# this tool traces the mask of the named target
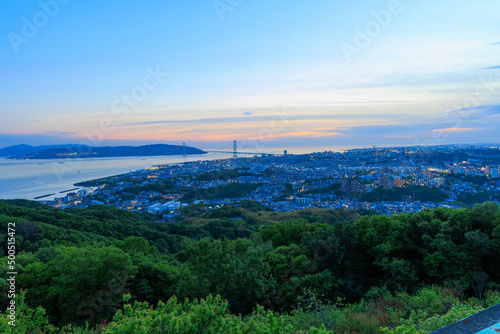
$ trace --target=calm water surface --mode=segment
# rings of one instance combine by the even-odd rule
[[[174,156],[130,157],[60,160],[46,159],[40,160],[22,160],[0,159],[0,199],[28,199],[32,200],[36,197],[54,193],[56,195],[45,197],[39,200],[46,200],[64,196],[59,192],[75,188],[74,183],[121,174],[136,170],[149,168],[153,165],[185,162],[203,160],[211,160],[231,157],[231,154],[219,153],[209,153],[204,155]]]

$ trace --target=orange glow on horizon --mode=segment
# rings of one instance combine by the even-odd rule
[[[432,130],[438,132],[459,132],[474,131],[483,130],[486,128],[462,128],[452,127],[450,128],[436,129]]]

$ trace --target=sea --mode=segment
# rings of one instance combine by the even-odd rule
[[[23,199],[43,201],[65,196],[65,193],[76,188],[75,183],[127,173],[133,171],[150,168],[155,165],[174,164],[195,161],[202,161],[231,158],[233,153],[210,152],[200,155],[176,156],[123,157],[80,159],[45,159],[19,160],[0,158],[0,199]],[[288,154],[302,154],[314,152],[333,151],[345,151],[349,147],[311,147],[288,149]],[[264,153],[283,153],[284,148],[269,148]],[[239,155],[243,157],[251,157],[251,155]]]

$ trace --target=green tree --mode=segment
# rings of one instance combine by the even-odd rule
[[[28,289],[28,303],[35,306],[40,305],[47,309],[52,321],[64,324],[72,322],[79,323],[87,322],[92,323],[105,319],[114,313],[118,309],[122,295],[127,292],[127,285],[137,272],[137,267],[133,265],[130,256],[117,247],[103,247],[87,246],[82,248],[70,247],[61,247],[58,256],[53,260],[46,264],[39,262],[33,263],[27,266],[24,273],[19,276],[19,287]]]
[[[249,317],[244,319],[240,316],[230,315],[228,303],[219,296],[215,297],[210,296],[204,299],[191,301],[186,300],[183,302],[174,297],[165,303],[160,302],[155,309],[146,303],[136,303],[132,305],[125,305],[124,310],[117,313],[107,328],[102,332],[112,334],[158,334],[162,333],[181,334],[197,334],[201,333],[212,334],[244,334],[248,333],[263,334],[270,334],[293,333],[297,332],[292,325],[286,325],[283,317],[278,316],[260,307]],[[312,334],[334,334],[332,332],[312,327],[308,332]]]
[[[205,238],[198,241],[185,241],[181,251],[175,255],[181,263],[181,270],[180,274],[183,278],[179,281],[177,291],[178,296],[193,298],[202,298],[210,294],[218,294],[228,300],[231,310],[237,312],[249,313],[256,302],[266,298],[274,287],[274,281],[270,274],[270,267],[264,260],[264,256],[267,251],[265,246],[253,245],[252,241],[245,239],[239,239],[231,241],[222,241]]]
[[[269,225],[262,229],[259,233],[264,241],[270,240],[273,244],[276,247],[294,244],[301,245],[303,237],[307,230],[307,225],[305,221],[301,219],[290,219],[274,225]]]

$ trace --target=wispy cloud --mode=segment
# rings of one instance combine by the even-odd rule
[[[249,117],[225,117],[223,118],[205,118],[195,119],[173,120],[167,120],[149,121],[143,122],[127,123],[122,126],[128,126],[149,125],[173,124],[201,123],[206,123],[204,124],[213,123],[228,123],[242,121],[248,121]],[[253,117],[253,119],[257,121],[262,119],[264,117]]]
[[[345,135],[369,138],[369,137],[376,138],[401,138],[402,136],[406,138],[412,138],[416,139],[432,132],[458,133],[463,132],[471,132],[487,130],[491,128],[489,123],[487,122],[480,123],[474,122],[475,127],[468,127],[452,126],[447,128],[445,124],[427,123],[402,124],[398,125],[381,125],[359,126],[355,126],[336,130]]]
[[[72,132],[56,131],[46,130],[42,132],[43,135],[56,136],[68,136],[77,134],[76,132]]]
[[[492,69],[500,69],[500,66],[495,66],[491,67],[486,67],[481,69],[487,69],[485,70]]]
[[[461,108],[450,111],[440,117],[428,119],[424,121],[428,124],[434,124],[442,122],[451,121],[455,120],[456,118],[479,119],[483,119],[489,115],[495,115],[500,114],[500,105],[486,105],[482,106],[476,106],[465,108]]]
[[[500,45],[500,42],[495,42],[497,43],[491,43],[487,45]]]

